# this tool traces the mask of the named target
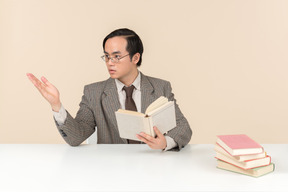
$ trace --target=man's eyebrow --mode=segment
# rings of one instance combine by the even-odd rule
[[[114,51],[116,52],[112,52],[112,55],[118,54],[122,53],[119,51]],[[104,53],[105,54],[110,54],[105,51],[104,52]]]

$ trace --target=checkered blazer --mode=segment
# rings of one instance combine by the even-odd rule
[[[110,78],[108,80],[91,84],[84,87],[84,95],[82,96],[82,100],[80,104],[80,108],[75,118],[73,118],[67,110],[67,118],[63,125],[59,126],[55,120],[55,123],[61,135],[68,144],[72,146],[78,146],[92,134],[93,134],[96,127],[97,135],[97,143],[102,144],[127,144],[127,140],[120,137],[117,124],[115,113],[120,107],[120,104],[115,81],[114,79]],[[175,101],[176,119],[177,126],[166,134],[175,140],[179,147],[173,150],[179,150],[186,145],[190,141],[192,134],[189,124],[181,112],[174,97],[170,83],[166,81],[152,77],[146,76],[141,73],[141,112],[145,112],[146,108],[154,101],[161,96],[165,96],[171,101]]]

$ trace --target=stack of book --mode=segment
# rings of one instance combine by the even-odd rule
[[[271,157],[267,155],[262,146],[253,140],[245,134],[240,134],[236,135],[218,135],[215,146],[216,155],[215,157],[217,160],[217,168],[218,168],[234,172],[251,176],[258,177],[269,173],[274,171],[275,165],[271,161]]]

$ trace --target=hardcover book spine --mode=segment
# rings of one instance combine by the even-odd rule
[[[147,116],[149,117],[144,117],[143,120],[144,127],[145,129],[145,133],[152,136],[153,138],[154,136],[153,125],[152,124],[151,117]],[[151,128],[152,125],[152,130]]]
[[[152,117],[149,117],[147,118],[149,123],[150,134],[148,134],[155,138],[156,135],[154,130],[153,127],[154,125],[153,124]]]

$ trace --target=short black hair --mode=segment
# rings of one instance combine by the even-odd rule
[[[129,29],[125,28],[123,28],[115,30],[106,36],[103,41],[103,49],[105,52],[105,45],[107,40],[114,37],[119,36],[123,36],[127,41],[127,45],[126,49],[129,53],[130,59],[137,53],[141,54],[140,55],[140,58],[137,64],[138,68],[141,65],[142,61],[142,55],[144,50],[142,42],[139,36],[133,31]]]

